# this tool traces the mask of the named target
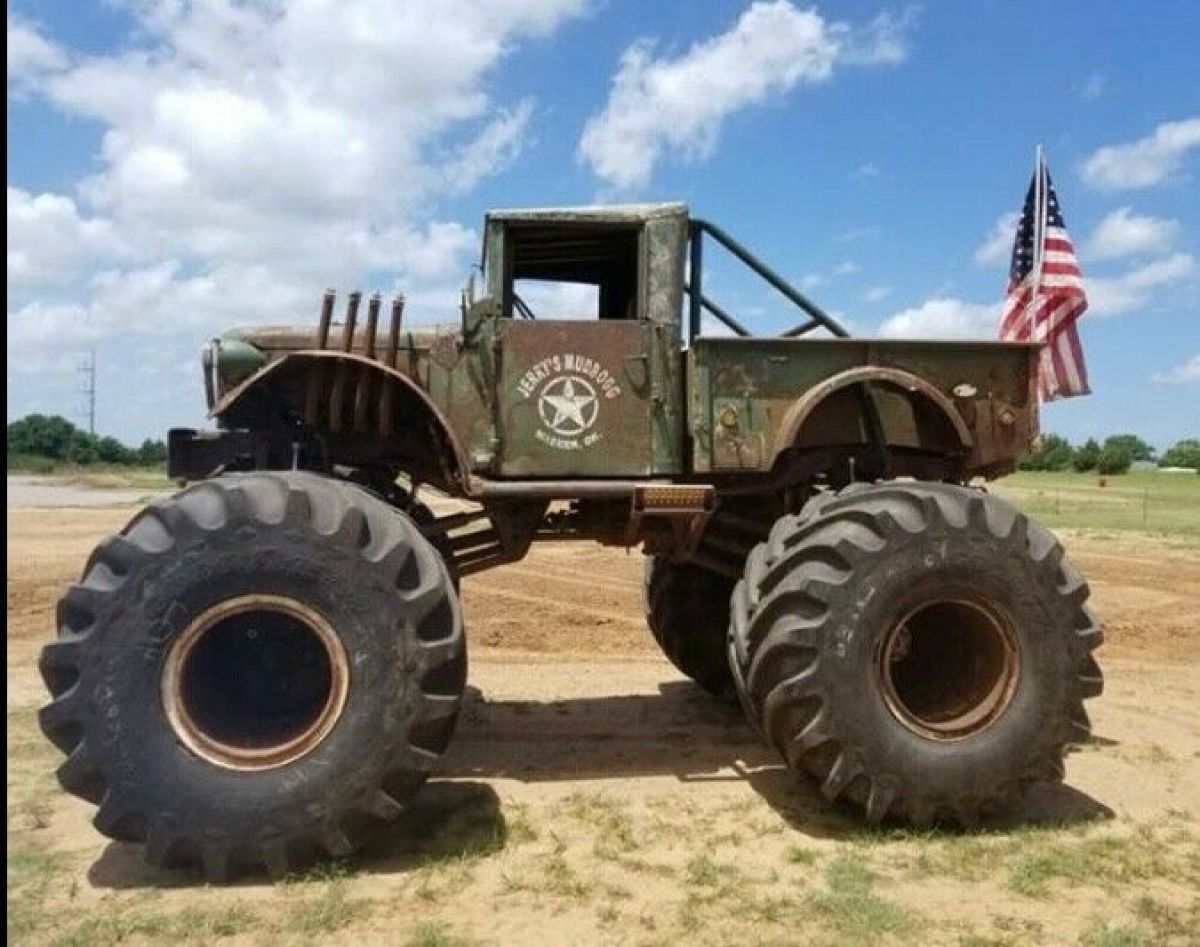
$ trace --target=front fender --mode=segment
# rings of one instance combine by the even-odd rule
[[[310,427],[335,433],[375,434],[381,438],[396,436],[415,423],[426,423],[441,442],[452,463],[454,478],[466,489],[470,471],[466,452],[444,412],[412,378],[397,370],[365,356],[345,352],[314,350],[289,353],[266,365],[219,398],[208,414],[228,427],[245,427],[250,420],[242,416],[259,403],[262,395],[286,401]]]

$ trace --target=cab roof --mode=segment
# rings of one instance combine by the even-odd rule
[[[509,222],[584,223],[636,223],[664,217],[687,215],[687,205],[681,202],[611,205],[595,205],[555,208],[503,209],[487,211],[486,220],[505,223]]]

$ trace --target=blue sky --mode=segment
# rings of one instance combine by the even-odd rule
[[[1050,4],[1006,0],[895,5],[574,0],[259,2],[19,0],[8,6],[8,418],[34,410],[80,417],[78,359],[95,344],[98,367],[97,427],[131,441],[204,422],[197,351],[207,337],[236,324],[311,321],[323,286],[406,289],[419,320],[452,320],[487,207],[678,199],[730,230],[861,334],[995,337],[1014,215],[1043,141],[1093,304],[1081,327],[1094,395],[1045,406],[1042,426],[1075,439],[1136,430],[1160,447],[1200,432],[1200,144],[1200,5],[1193,2]],[[791,315],[766,290],[718,264],[710,283],[716,296],[764,334],[785,328]]]

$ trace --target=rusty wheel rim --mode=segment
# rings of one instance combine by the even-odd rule
[[[287,765],[314,751],[332,731],[343,711],[349,687],[349,665],[344,647],[328,621],[312,608],[286,596],[252,594],[229,599],[207,609],[186,627],[169,649],[161,676],[161,696],[166,716],[177,738],[196,755],[217,766],[240,771],[266,770]]]
[[[931,740],[944,741],[964,739],[986,730],[1002,715],[1012,701],[1020,675],[1020,653],[1011,620],[1000,609],[989,603],[958,598],[929,600],[911,610],[884,635],[877,653],[876,670],[886,705],[896,719],[913,732]]]

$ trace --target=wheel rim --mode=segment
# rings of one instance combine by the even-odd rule
[[[906,727],[924,737],[941,741],[962,739],[980,733],[999,718],[1011,702],[1020,674],[1020,655],[1011,621],[998,609],[990,604],[962,599],[934,599],[911,610],[888,630],[881,642],[876,668],[888,710]]]
[[[245,595],[216,604],[194,619],[172,644],[163,667],[161,690],[165,712],[176,735],[193,753],[216,765],[235,770],[261,770],[284,766],[314,751],[329,735],[343,711],[349,686],[349,666],[344,648],[329,622],[313,609],[291,598],[269,595]]]

